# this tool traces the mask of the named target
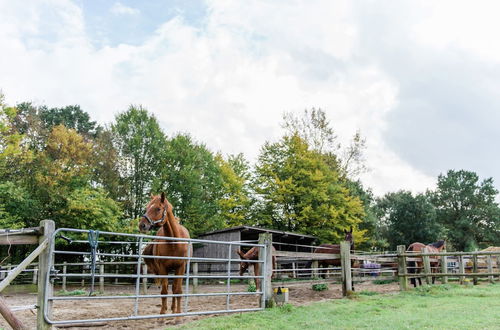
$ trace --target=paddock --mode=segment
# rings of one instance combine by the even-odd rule
[[[323,300],[340,298],[353,294],[353,285],[356,291],[394,292],[408,289],[408,279],[420,276],[429,282],[431,276],[438,276],[443,284],[454,279],[465,284],[468,277],[477,285],[481,280],[495,282],[500,274],[497,263],[500,251],[421,253],[407,253],[404,246],[399,246],[397,251],[370,253],[351,249],[349,242],[341,242],[340,254],[301,252],[296,250],[314,251],[315,246],[299,244],[294,248],[291,243],[273,242],[271,233],[260,233],[258,242],[224,241],[172,238],[166,237],[160,242],[153,242],[156,236],[101,232],[62,228],[54,231],[53,222],[44,221],[39,229],[0,232],[0,244],[39,244],[20,265],[11,265],[1,271],[0,291],[6,297],[2,302],[2,315],[11,322],[19,321],[27,327],[43,329],[53,326],[57,327],[98,325],[111,328],[141,327],[154,328],[177,322],[184,322],[203,317],[237,312],[258,311],[273,305],[273,287],[289,287],[289,303],[299,305]],[[226,254],[215,257],[192,256],[186,257],[153,256],[141,254],[147,244],[163,244],[216,245],[226,250]],[[186,275],[158,275],[149,273],[144,261],[148,258],[187,258]],[[240,259],[233,256],[233,250],[243,247],[257,246],[260,250],[259,259],[251,262],[261,263],[262,274],[239,275],[237,269]],[[160,294],[157,286],[153,283],[155,279],[171,279],[180,277],[184,279],[182,295]],[[182,312],[178,314],[159,314],[160,298],[182,296]],[[32,286],[36,282],[37,294],[13,293],[16,288],[13,281],[19,274],[18,283],[25,281]],[[420,274],[409,273],[407,262],[416,258],[424,259]],[[317,263],[323,259],[340,259],[341,267],[320,268]],[[203,272],[199,270],[202,264],[219,265],[218,271]],[[262,287],[251,290],[246,282],[261,278]],[[430,258],[440,259],[441,265],[431,273]],[[328,284],[328,290],[319,292],[312,289],[312,284]],[[286,244],[288,249],[272,251],[272,245]],[[471,273],[465,272],[468,261],[472,261]],[[278,260],[276,269],[271,268],[273,256]],[[481,272],[482,264],[480,260],[486,260],[486,270]],[[0,326],[6,326],[6,321],[1,320]],[[33,262],[38,255],[39,262]]]

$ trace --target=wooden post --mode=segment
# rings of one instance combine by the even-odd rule
[[[342,272],[341,270],[342,276],[342,292],[344,297],[352,295],[352,283],[351,270],[350,247],[351,243],[347,241],[343,241],[340,245],[341,249],[341,262]]]
[[[197,262],[193,262],[191,263],[192,271],[194,276],[198,276],[198,264]],[[193,277],[192,281],[193,287],[193,293],[197,293],[198,287],[198,279],[197,277]]]
[[[403,291],[408,290],[408,284],[406,266],[406,257],[401,254],[405,253],[406,249],[405,245],[399,245],[398,247],[397,245],[398,263],[398,268],[399,280],[400,290]]]
[[[447,256],[442,256],[440,257],[441,269],[441,273],[446,274],[448,273],[447,268],[448,270],[447,263]],[[441,279],[442,284],[447,284],[448,282],[448,276],[444,275],[443,275]],[[445,248],[444,250],[443,248],[442,252],[446,252]]]
[[[142,280],[142,294],[145,295],[147,294],[147,285],[148,279],[147,277],[143,277]],[[142,267],[142,271],[143,275],[147,275],[148,271],[147,268],[147,264],[143,264]]]
[[[19,330],[30,329],[24,325],[21,320],[18,319],[15,315],[8,307],[4,299],[0,295],[0,313],[13,329],[17,330],[21,329]]]
[[[101,276],[100,275],[99,281],[100,293],[104,293],[104,280],[105,278],[101,275],[104,275],[104,264],[101,264],[99,267],[99,272]]]
[[[115,268],[115,274],[119,275],[117,274],[119,274],[119,265],[117,264]],[[119,276],[115,277],[115,279],[114,284],[117,285],[119,284],[119,277],[117,277]]]
[[[295,278],[293,279],[297,278],[296,269],[296,263],[294,262],[292,262],[292,278]]]
[[[62,285],[62,289],[63,291],[67,291],[67,280],[66,276],[67,272],[67,263],[65,260],[63,263],[63,270]]]
[[[53,326],[45,320],[44,313],[44,309],[46,309],[48,318],[52,316],[52,301],[47,301],[48,306],[45,306],[45,298],[48,296],[52,296],[53,288],[53,284],[48,279],[52,265],[52,258],[50,250],[54,245],[54,240],[52,240],[52,235],[55,230],[55,223],[51,220],[42,220],[39,226],[43,228],[43,235],[38,238],[40,243],[47,239],[50,241],[47,247],[39,256],[39,269],[38,284],[37,307],[38,305],[37,314],[37,330],[51,330]],[[46,285],[47,281],[49,285]]]
[[[319,271],[318,270],[319,264],[318,260],[313,260],[311,266],[314,269],[310,272],[312,272],[312,277],[315,278],[319,277],[318,275]]]
[[[473,263],[473,273],[477,273],[478,271],[478,261],[477,256],[475,253],[472,257]],[[478,278],[477,276],[473,276],[473,284],[476,285],[478,284]]]
[[[459,255],[458,257],[459,269],[459,273],[464,275],[465,271],[464,259],[462,255]],[[465,283],[465,276],[459,276],[459,280],[462,285]]]
[[[259,235],[259,244],[263,244],[266,245],[266,253],[262,253],[262,248],[259,254],[259,260],[265,261],[266,265],[265,270],[262,264],[261,270],[261,274],[265,277],[261,281],[261,290],[263,290],[265,306],[266,308],[270,308],[274,307],[273,291],[271,282],[273,269],[272,256],[272,233],[263,233]]]
[[[81,281],[81,287],[84,288],[85,286],[85,276],[82,276]],[[85,273],[85,265],[82,265],[82,275],[86,274]]]
[[[35,266],[33,270],[32,284],[37,284],[38,274],[38,266]]]
[[[487,257],[487,272],[489,273],[493,273],[492,257],[493,256],[489,255]],[[490,275],[489,277],[488,275],[489,282],[493,284],[494,283],[494,276]]]
[[[425,278],[426,280],[426,282],[429,286],[432,282],[431,275],[431,271],[430,260],[429,256],[423,256],[423,265]],[[423,253],[427,253],[429,252],[427,248],[423,248],[422,251]]]

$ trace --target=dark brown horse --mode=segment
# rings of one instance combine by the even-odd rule
[[[163,191],[161,195],[153,196],[150,202],[147,204],[145,213],[140,220],[139,225],[140,232],[147,232],[154,228],[159,227],[159,229],[156,236],[160,236],[184,238],[190,238],[189,233],[187,229],[180,224],[178,219],[174,217],[172,206],[165,197]],[[170,241],[157,239],[151,244],[146,246],[143,253],[145,255],[164,256],[187,257],[189,253],[189,244],[185,242]],[[185,274],[186,264],[186,260],[172,259],[159,259],[145,258],[145,261],[148,266],[148,272],[152,272],[159,275],[167,275],[172,271],[179,276]],[[173,294],[182,294],[183,278],[174,278],[172,288]],[[172,313],[181,313],[181,297],[172,297]],[[168,294],[168,279],[164,278],[157,281],[162,283],[161,294]],[[159,314],[165,314],[167,311],[167,298],[162,297],[162,306]]]
[[[333,254],[340,254],[341,249],[340,244],[320,244],[314,251],[314,253]],[[341,259],[339,258],[337,259],[331,259],[319,260],[318,267],[325,268],[325,270],[321,272],[321,277],[326,278],[326,267],[331,266],[337,267],[341,266]],[[354,242],[352,233],[353,229],[351,226],[349,231],[344,230],[344,236],[345,234],[344,240],[350,242],[350,249],[352,253],[354,250]],[[306,268],[311,268],[312,262],[308,262]],[[351,267],[354,266],[354,260],[351,260]]]
[[[259,260],[259,247],[253,247],[245,253],[238,249],[237,251],[236,251],[242,260]],[[251,263],[243,261],[240,264],[239,276],[243,276],[248,269],[251,264],[254,268],[254,275],[259,277],[261,273],[260,270],[261,263]],[[276,269],[276,257],[273,255],[272,260],[273,265],[271,269]],[[260,288],[260,279],[256,278],[255,281],[257,288]],[[272,250],[274,255],[275,250],[273,245]],[[274,277],[274,273],[273,271],[272,277]]]
[[[410,244],[407,250],[409,252],[423,252],[423,248],[427,248],[427,252],[432,253],[436,253],[441,251],[446,248],[446,243],[444,240],[440,240],[440,241],[427,245],[417,242]],[[412,261],[408,262],[408,273],[419,273],[422,268],[423,264],[423,259],[419,258],[420,260],[416,261]],[[431,257],[430,260],[431,272],[438,272],[438,268],[440,264],[440,259],[436,257]],[[416,288],[417,284],[416,278],[411,278],[410,281]],[[419,285],[423,285],[420,276],[418,279]],[[435,277],[432,277],[432,285],[435,281]]]

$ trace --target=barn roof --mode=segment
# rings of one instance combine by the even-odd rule
[[[235,227],[227,228],[206,233],[201,234],[198,236],[205,236],[220,233],[236,231],[245,231],[262,232],[260,233],[268,232],[274,234],[285,236],[294,236],[302,238],[307,238],[313,240],[317,239],[317,237],[310,235],[298,233],[282,231],[272,229],[255,227],[251,226],[237,226]]]

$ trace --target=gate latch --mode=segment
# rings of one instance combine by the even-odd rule
[[[58,279],[60,278],[57,276],[59,272],[59,270],[58,270],[53,267],[52,267],[49,272],[50,279],[51,283],[55,283],[53,282]]]

